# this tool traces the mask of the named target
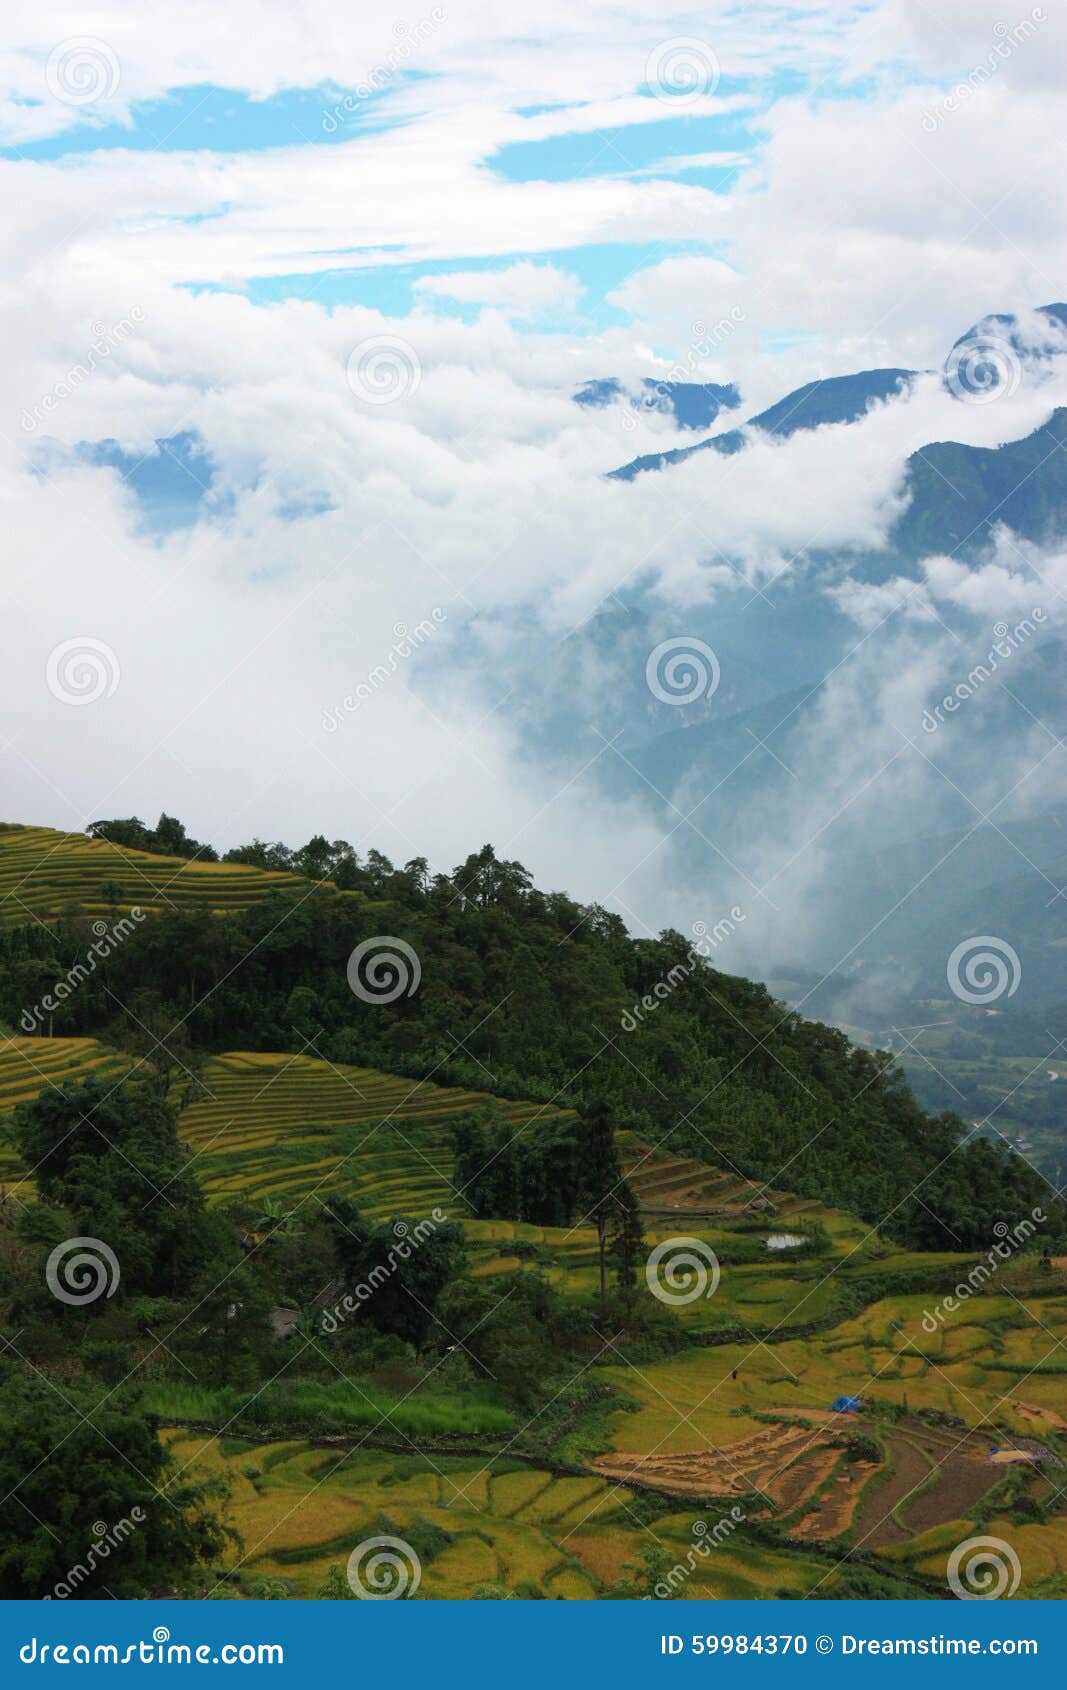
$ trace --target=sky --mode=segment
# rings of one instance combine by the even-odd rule
[[[905,457],[931,439],[995,445],[1033,430],[1064,397],[1062,376],[1013,390],[994,404],[958,405],[941,378],[949,347],[987,312],[1025,313],[1066,296],[1059,89],[1067,53],[1067,19],[1059,8],[960,0],[678,6],[646,0],[343,7],[330,0],[40,2],[7,22],[0,62],[0,192],[9,253],[2,277],[5,660],[0,675],[0,815],[72,831],[101,816],[179,814],[196,836],[224,847],[258,836],[298,843],[315,831],[448,869],[488,839],[529,864],[539,882],[608,902],[619,885],[638,926],[681,917],[654,817],[531,755],[516,728],[515,703],[532,651],[559,650],[605,605],[644,591],[671,608],[679,634],[741,576],[759,589],[809,547],[878,546],[900,508]],[[745,418],[807,380],[889,365],[923,372],[905,398],[847,430],[827,431],[623,485],[603,477],[638,453],[693,442],[656,408],[575,406],[574,390],[594,379],[736,382]],[[921,603],[928,620],[964,600],[985,617],[1032,597],[1025,562],[1007,546],[984,574],[963,576],[931,559]],[[832,589],[870,653],[884,651],[874,689],[900,680],[875,589],[837,581]]]

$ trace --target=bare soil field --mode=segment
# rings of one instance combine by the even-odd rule
[[[700,1451],[646,1456],[622,1453],[599,1457],[592,1466],[602,1476],[646,1484],[651,1488],[693,1496],[731,1496],[760,1493],[780,1508],[791,1509],[825,1482],[839,1454],[822,1430],[794,1427],[769,1427],[722,1450],[712,1447]]]

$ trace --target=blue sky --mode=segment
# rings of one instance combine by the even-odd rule
[[[402,70],[379,91],[357,95],[340,85],[286,90],[265,98],[210,84],[192,84],[112,114],[106,105],[85,107],[80,121],[55,133],[0,148],[0,155],[14,161],[77,166],[111,154],[240,156],[305,149],[309,171],[316,168],[317,149],[356,146],[362,139],[402,130],[412,119],[394,114],[394,107],[418,96],[422,75]],[[692,113],[689,95],[655,94],[646,83],[635,90],[651,108],[652,121],[607,123],[593,130],[508,142],[487,151],[483,167],[503,184],[563,184],[608,180],[679,182],[715,195],[727,195],[760,152],[759,111],[798,87],[796,72],[757,79],[719,78],[716,90],[724,108],[710,116]],[[505,269],[530,250],[521,245],[491,258],[475,249],[420,264],[376,244],[365,265],[325,272],[296,270],[271,276],[203,277],[183,284],[195,291],[238,287],[256,302],[311,298],[324,305],[361,303],[398,316],[414,309],[418,277],[444,275],[461,260],[464,271]],[[645,265],[689,252],[723,252],[723,243],[694,239],[610,240],[534,249],[538,259],[567,269],[580,283],[581,304],[558,315],[557,326],[571,333],[591,332],[624,320],[626,313],[608,303],[610,292]],[[433,308],[471,322],[479,307],[437,294]],[[565,107],[537,106],[518,112],[519,119],[565,118]],[[184,217],[186,225],[226,210],[221,208]]]
[[[486,30],[485,13],[470,0],[401,15],[390,3],[365,16],[335,17],[316,0],[307,26],[259,0],[242,0],[223,30],[204,0],[191,0],[185,32],[165,28],[160,0],[135,8],[124,1],[90,30],[61,39],[61,11],[46,3],[12,54],[6,106],[0,96],[0,157],[25,167],[53,167],[70,181],[130,179],[143,191],[156,174],[161,192],[127,208],[127,247],[188,292],[238,292],[259,305],[301,300],[331,307],[361,305],[398,318],[420,307],[470,324],[482,307],[468,279],[461,299],[419,279],[506,271],[526,257],[575,278],[531,313],[509,303],[515,328],[590,337],[626,323],[632,312],[618,295],[636,277],[671,260],[702,256],[737,267],[731,241],[734,208],[761,191],[779,113],[844,103],[878,109],[886,94],[933,87],[967,54],[963,39],[938,42],[940,66],[923,60],[925,15],[917,0],[765,0],[756,7],[718,0],[696,9],[637,0],[513,11]],[[773,349],[802,345],[811,328],[799,320],[768,324],[763,343]],[[393,194],[395,215],[360,216],[366,191]],[[656,337],[652,348],[669,358],[678,351]],[[178,244],[172,237],[197,230],[203,238]],[[419,202],[423,180],[430,216]]]
[[[626,396],[668,379],[737,385],[741,403],[707,425],[731,429],[812,379],[889,366],[937,371],[954,340],[981,316],[1064,298],[1067,210],[1032,166],[1057,132],[1067,21],[1058,13],[989,68],[1002,0],[909,0],[557,0],[361,6],[268,0],[39,0],[8,18],[0,71],[0,193],[5,232],[4,474],[11,630],[0,698],[8,813],[67,827],[101,814],[179,812],[199,838],[286,837],[309,827],[450,865],[486,837],[531,861],[541,881],[596,896],[619,883],[631,908],[669,914],[675,889],[626,880],[642,862],[659,878],[658,834],[633,814],[599,818],[602,859],[583,881],[588,796],[528,764],[487,702],[577,649],[568,638],[605,604],[654,597],[674,634],[713,615],[716,595],[785,582],[805,549],[875,546],[892,519],[908,454],[934,438],[991,446],[1034,430],[1060,389],[1032,384],[988,408],[955,403],[937,378],[840,435],[815,431],[623,483],[607,474],[632,458],[694,443],[668,409],[631,405]],[[321,719],[428,617],[439,698],[420,690],[417,662],[327,743]],[[46,689],[49,653],[82,636],[113,651],[121,682],[97,710],[72,710]],[[574,404],[576,389],[612,377],[623,397],[600,410]],[[1009,557],[969,591],[1013,590],[1022,565]],[[886,605],[866,593],[848,611],[877,625]],[[582,671],[573,682],[599,695],[604,678]],[[943,571],[942,598],[964,590]]]

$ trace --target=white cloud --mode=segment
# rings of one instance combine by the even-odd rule
[[[659,161],[655,164],[641,167],[631,172],[633,176],[672,175],[697,170],[718,168],[725,170],[736,168],[750,161],[750,155],[742,152],[719,151],[670,156]]]
[[[641,452],[689,442],[664,416],[621,406],[583,412],[569,397],[582,380],[614,375],[633,385],[678,363],[695,379],[741,380],[747,415],[812,377],[891,363],[937,370],[952,339],[986,311],[1040,304],[1062,292],[1067,224],[1042,169],[1059,112],[1024,52],[930,134],[922,116],[972,47],[963,7],[947,7],[956,45],[935,48],[918,9],[885,0],[876,33],[856,34],[867,7],[713,8],[696,17],[659,3],[551,0],[485,29],[485,7],[458,5],[420,47],[420,79],[397,77],[384,102],[397,126],[373,131],[359,119],[344,143],[239,153],[102,151],[61,162],[0,164],[0,204],[11,255],[0,289],[12,334],[0,386],[13,419],[64,383],[71,393],[0,459],[6,494],[11,657],[0,676],[7,815],[77,826],[101,812],[178,810],[201,838],[327,831],[448,866],[485,838],[531,861],[540,878],[597,896],[644,862],[623,896],[652,921],[685,901],[650,820],[625,805],[594,812],[599,861],[589,861],[591,802],[580,783],[564,791],[519,748],[508,707],[486,714],[486,691],[507,695],[517,641],[562,638],[610,594],[651,584],[678,614],[717,602],[745,576],[787,594],[810,549],[878,545],[899,508],[906,455],[933,438],[992,445],[1030,432],[1067,393],[1063,377],[983,407],[956,403],[933,375],[856,426],[757,443],[733,459],[705,452],[669,474],[610,484],[602,474]],[[624,176],[612,147],[578,180],[509,182],[492,167],[501,146],[653,120],[664,111],[639,89],[649,50],[668,36],[708,33],[727,76],[799,66],[817,76],[851,53],[881,67],[875,95],[779,100],[761,119],[765,142],[727,193],[663,178],[715,155],[684,154]],[[354,87],[395,46],[395,11],[260,3],[161,5],[114,5],[99,26],[122,62],[111,110],[206,80],[262,97],[287,86]],[[139,452],[180,429],[200,430],[234,499],[232,515],[154,544],[140,537],[116,477],[101,470],[31,474],[28,449],[46,433],[64,444],[112,436]],[[844,748],[820,786],[818,734],[805,752],[812,804],[786,819],[756,815],[766,872],[890,738],[854,730],[881,698],[908,712],[943,657],[904,645],[890,662],[878,636],[856,686],[838,683],[823,745]],[[354,299],[361,269],[432,261],[448,271],[418,278],[413,312],[190,291],[175,284],[352,270]],[[924,640],[948,610],[982,617],[1025,600],[1025,574],[1003,550],[982,570],[931,559],[904,624],[907,642]],[[37,133],[104,115],[43,100],[41,79],[50,48],[72,31],[69,9],[43,4],[19,22],[4,63],[10,124]],[[560,253],[609,240],[638,246],[633,275],[610,294],[622,322],[605,331],[518,333],[508,318],[593,310]],[[43,681],[49,650],[80,633],[109,642],[122,661],[116,697],[81,712],[56,703]],[[320,721],[389,651],[397,623],[415,626],[437,606],[446,614],[431,657],[443,684],[427,690],[418,658],[332,737]],[[344,376],[353,348],[382,335],[407,341],[422,373],[417,391],[389,406],[361,405]],[[839,601],[866,631],[879,629],[899,584],[853,585]],[[141,317],[82,380],[66,378],[135,306]],[[431,307],[440,298],[489,307],[473,324]],[[331,508],[293,524],[281,507],[315,498]],[[678,241],[702,242],[715,253],[661,257]],[[921,86],[899,65],[920,52]]]
[[[394,87],[403,110],[456,109],[462,101],[504,109],[580,105],[588,115],[577,120],[599,128],[598,105],[634,96],[644,82],[648,54],[665,41],[684,36],[707,42],[728,75],[828,59],[862,7],[807,0],[799,5],[769,5],[762,23],[725,0],[692,7],[665,0],[586,0],[578,7],[564,0],[515,0],[505,9],[488,8],[479,0],[444,0],[443,5],[339,7],[331,0],[303,0],[301,5],[280,7],[271,0],[230,0],[224,20],[213,0],[186,0],[178,16],[169,0],[117,0],[106,8],[71,7],[62,0],[44,0],[5,19],[5,51],[0,67],[1,113],[8,137],[16,143],[85,122],[128,121],[133,102],[163,98],[170,90],[212,84],[263,99],[288,89],[377,87],[376,70],[416,70],[431,80]],[[73,41],[93,42],[120,67],[117,85],[109,67],[98,83],[101,99],[81,105],[86,85],[71,75],[68,86],[47,75],[48,60],[58,47]],[[544,112],[530,120],[530,133],[562,134],[555,115]],[[608,103],[601,120],[618,120]]]
[[[520,317],[536,315],[554,307],[570,311],[576,308],[581,290],[578,278],[554,265],[522,261],[499,270],[455,272],[422,276],[416,281],[415,288],[418,294],[454,300],[458,303],[480,305],[498,309]]]

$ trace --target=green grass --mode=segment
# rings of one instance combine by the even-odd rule
[[[250,1429],[295,1425],[314,1433],[331,1433],[364,1428],[379,1430],[384,1437],[401,1434],[413,1437],[488,1436],[510,1432],[517,1424],[511,1412],[476,1395],[451,1396],[423,1390],[398,1400],[360,1381],[339,1380],[327,1386],[303,1379],[270,1384],[253,1392],[230,1387],[209,1390],[183,1381],[154,1384],[145,1390],[146,1406],[167,1421],[185,1420]]]

